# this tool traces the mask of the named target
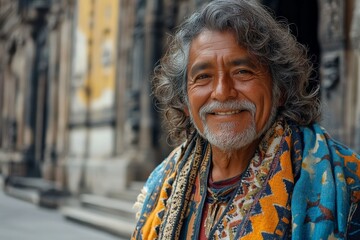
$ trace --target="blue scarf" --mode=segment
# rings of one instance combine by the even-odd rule
[[[284,228],[282,233],[263,234],[263,239],[271,239],[276,236],[281,239],[288,238],[303,240],[314,239],[327,239],[331,238],[342,239],[360,239],[360,207],[358,210],[358,203],[360,199],[360,156],[348,148],[332,140],[324,129],[317,124],[306,127],[299,127],[293,124],[288,124],[284,121],[278,121],[285,131],[278,149],[280,155],[284,154],[291,158],[294,183],[293,189],[289,194],[291,214],[291,221]],[[193,148],[201,155],[207,156],[205,145],[198,144],[194,141],[190,141],[175,149],[165,161],[154,170],[144,187],[135,205],[139,209],[138,216],[139,220],[132,239],[158,239],[166,230],[171,231],[174,225],[181,226],[184,218],[181,214],[187,211],[187,204],[182,205],[184,209],[180,208],[178,215],[174,219],[182,222],[172,224],[168,227],[166,221],[172,204],[166,200],[178,195],[184,196],[178,199],[187,199],[191,196],[191,186],[187,187],[190,191],[186,191],[182,188],[177,189],[177,174],[186,168],[193,169],[201,169],[201,162],[187,159],[193,159]],[[151,220],[150,224],[151,228],[143,226]],[[244,233],[243,238],[249,233]],[[185,162],[190,165],[186,167]],[[286,154],[289,150],[291,154]]]
[[[324,129],[315,123],[311,128],[303,127],[301,129],[303,141],[302,161],[300,175],[294,187],[291,205],[292,217],[292,239],[328,239],[331,237],[341,239],[345,239],[347,232],[347,228],[353,225],[352,228],[356,227],[351,218],[350,210],[355,211],[360,197],[360,161],[359,163],[360,156],[348,148],[338,143],[331,139]],[[356,234],[356,228],[347,234]]]

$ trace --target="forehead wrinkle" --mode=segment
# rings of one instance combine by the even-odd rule
[[[198,63],[195,63],[191,68],[191,72],[190,70],[191,76],[192,76],[196,74],[198,72],[202,70],[207,69],[212,67],[212,64],[209,62],[202,62]]]
[[[241,57],[243,58],[238,58],[234,59],[229,62],[229,66],[241,66],[243,65],[248,66],[254,68],[256,68],[256,66],[253,62],[249,57]]]

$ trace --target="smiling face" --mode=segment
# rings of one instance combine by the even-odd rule
[[[213,145],[221,149],[226,150],[239,149],[254,142],[262,133],[268,129],[275,116],[276,108],[272,100],[272,79],[267,67],[260,64],[255,57],[251,56],[245,48],[239,46],[233,33],[228,31],[221,32],[217,31],[204,30],[191,43],[187,68],[187,78],[188,108],[192,121],[199,133],[203,136]]]

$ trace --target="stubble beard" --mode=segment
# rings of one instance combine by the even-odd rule
[[[190,117],[193,124],[198,133],[210,143],[225,152],[230,152],[244,147],[248,145],[260,137],[270,128],[276,117],[276,106],[273,104],[271,112],[269,119],[263,128],[257,133],[256,128],[255,118],[256,108],[255,104],[249,101],[245,100],[237,101],[230,101],[222,103],[220,102],[212,102],[202,106],[199,112],[200,117],[202,121],[204,132],[203,130],[203,134],[193,120],[191,113],[190,112]],[[237,110],[239,109],[248,111],[251,115],[251,119],[250,123],[246,126],[244,130],[240,132],[236,131],[237,123],[224,123],[220,124],[219,128],[222,131],[212,131],[208,125],[206,121],[206,115],[215,109],[220,109]]]

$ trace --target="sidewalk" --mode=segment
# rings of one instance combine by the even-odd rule
[[[13,240],[65,240],[116,240],[125,240],[109,234],[65,219],[58,211],[42,208],[27,202],[7,196],[0,190],[0,239]]]

